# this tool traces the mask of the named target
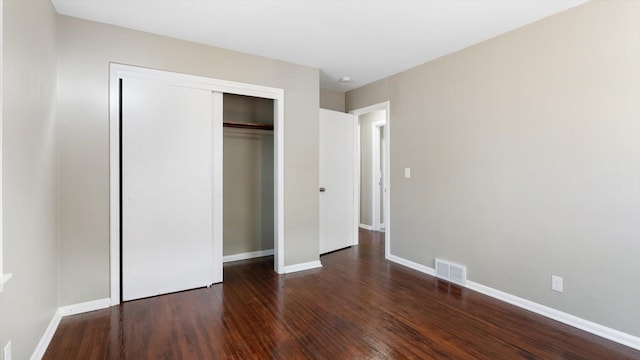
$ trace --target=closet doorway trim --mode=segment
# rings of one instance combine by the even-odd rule
[[[265,98],[274,100],[274,200],[275,204],[274,265],[274,270],[280,274],[284,273],[284,90],[282,89],[197,76],[114,63],[110,63],[109,92],[109,116],[110,138],[109,142],[110,162],[110,291],[111,305],[115,305],[120,303],[120,205],[120,128],[119,124],[120,116],[120,80],[135,78],[140,79],[154,79],[173,84],[210,90],[217,92]],[[222,253],[220,248],[220,254],[215,254],[216,262],[222,263]]]

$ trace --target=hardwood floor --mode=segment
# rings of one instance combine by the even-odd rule
[[[384,260],[384,243],[380,233],[361,230],[359,246],[321,256],[324,268],[280,276],[272,271],[273,257],[229,263],[224,266],[225,282],[211,287],[129,302],[112,308],[63,318],[43,359],[390,359],[640,359],[640,352],[434,278]]]

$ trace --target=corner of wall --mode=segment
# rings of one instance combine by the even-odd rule
[[[331,90],[324,89],[320,89],[319,94],[319,98],[320,108],[342,112],[346,112],[345,103],[345,93],[340,92]]]

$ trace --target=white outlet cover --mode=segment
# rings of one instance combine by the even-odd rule
[[[9,341],[4,348],[3,355],[3,359],[6,360],[11,360],[11,341]]]
[[[560,292],[563,292],[563,278],[558,276],[552,276],[552,290]]]
[[[405,168],[404,170],[404,174],[405,178],[410,178],[411,176],[411,169],[409,168]]]

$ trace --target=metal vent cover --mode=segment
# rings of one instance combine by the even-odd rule
[[[466,266],[454,263],[444,260],[436,258],[436,276],[444,280],[448,281],[464,286],[466,285]]]

